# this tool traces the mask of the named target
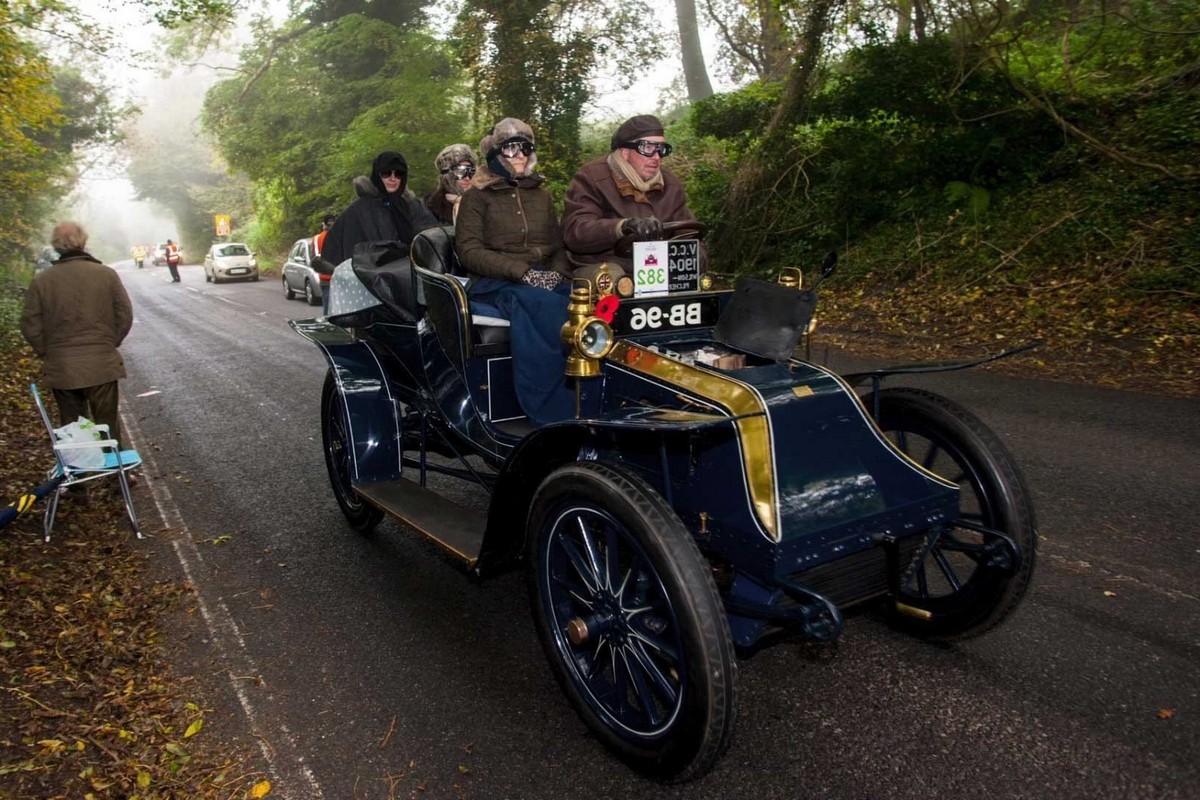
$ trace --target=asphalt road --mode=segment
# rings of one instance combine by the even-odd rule
[[[945,649],[894,633],[871,613],[853,616],[836,645],[782,643],[739,662],[740,715],[731,749],[710,775],[686,786],[660,786],[633,775],[589,736],[552,679],[532,626],[524,581],[517,573],[473,584],[436,548],[388,520],[369,538],[348,530],[328,489],[317,418],[324,359],[284,323],[320,311],[285,299],[277,282],[207,285],[198,266],[183,267],[183,284],[167,283],[165,269],[118,264],[135,306],[136,324],[123,348],[130,377],[122,383],[124,413],[136,446],[150,461],[137,500],[152,538],[143,544],[165,576],[193,581],[197,602],[173,630],[181,674],[194,675],[210,695],[210,723],[203,733],[259,746],[275,797],[296,798],[882,798],[1196,798],[1200,788],[1200,541],[1195,520],[1200,516],[1200,402],[967,371],[909,381],[963,401],[997,431],[1023,466],[1037,503],[1042,542],[1034,588],[1008,624],[980,639]],[[467,491],[463,502],[485,502]]]

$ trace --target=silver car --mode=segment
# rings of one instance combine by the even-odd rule
[[[260,278],[257,260],[247,245],[240,243],[219,243],[212,246],[205,256],[204,265],[205,280],[217,283],[227,280],[247,280],[258,281]]]
[[[284,293],[287,299],[292,299],[298,294],[302,294],[310,305],[321,305],[322,297],[329,278],[317,272],[312,266],[313,254],[311,237],[295,241],[282,268],[282,280]]]
[[[35,273],[40,272],[50,267],[59,257],[58,251],[49,246],[45,246],[42,250],[35,262]]]

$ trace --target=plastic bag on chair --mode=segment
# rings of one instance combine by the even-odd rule
[[[99,441],[103,437],[93,421],[80,416],[77,420],[54,430],[55,435],[60,443],[83,444]],[[105,463],[105,455],[101,445],[97,444],[93,447],[79,447],[62,450],[63,460],[70,466],[77,468],[88,469],[103,467]]]

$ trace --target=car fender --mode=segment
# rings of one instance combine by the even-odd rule
[[[354,484],[397,479],[401,472],[400,425],[397,400],[393,395],[382,367],[371,348],[353,337],[344,329],[321,319],[289,320],[289,325],[299,334],[318,346],[334,374],[338,389],[345,401],[353,446]]]
[[[733,430],[736,418],[727,415],[637,409],[622,417],[570,420],[539,427],[521,440],[500,469],[491,497],[484,538],[474,570],[480,576],[497,573],[522,558],[527,546],[527,516],[534,494],[545,478],[558,467],[571,462],[586,460],[603,460],[613,436],[677,433],[691,433],[704,428],[723,427]]]

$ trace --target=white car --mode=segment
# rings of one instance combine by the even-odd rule
[[[204,264],[205,279],[214,283],[230,280],[247,280],[258,281],[260,277],[257,259],[245,243],[219,243],[211,246],[205,257]]]

